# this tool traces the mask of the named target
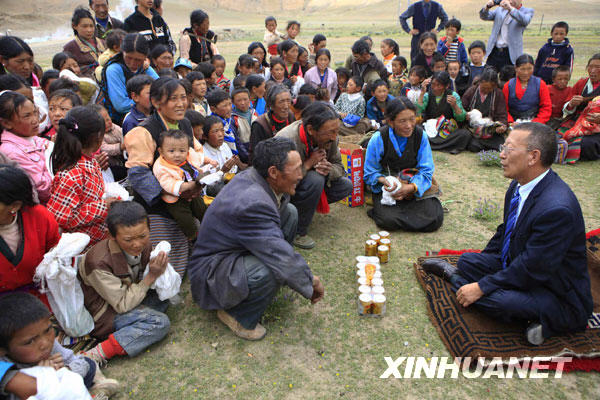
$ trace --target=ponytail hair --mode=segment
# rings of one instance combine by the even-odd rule
[[[129,53],[136,52],[148,56],[149,52],[149,42],[143,36],[138,33],[128,33],[124,38],[121,45],[121,53]]]
[[[82,149],[88,148],[95,143],[99,143],[102,139],[105,129],[105,125],[104,120],[101,115],[90,107],[84,106],[77,106],[70,110],[64,118],[60,120],[54,148],[51,155],[51,168],[54,173],[71,168],[78,162],[82,155]]]

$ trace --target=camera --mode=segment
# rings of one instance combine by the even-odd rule
[[[494,5],[498,5],[496,6],[500,5],[500,4],[502,0],[494,0]]]

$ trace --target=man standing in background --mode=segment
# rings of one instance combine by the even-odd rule
[[[445,27],[448,17],[441,4],[432,0],[421,0],[409,6],[407,10],[403,13],[399,17],[402,28],[405,32],[412,35],[411,46],[411,52],[410,56],[411,60],[415,58],[419,50],[419,41],[422,34],[429,31],[436,33],[442,31]],[[409,28],[407,20],[412,17],[413,30]],[[440,25],[436,28],[436,22],[439,17]]]

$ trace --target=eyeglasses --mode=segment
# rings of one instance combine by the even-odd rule
[[[500,145],[499,148],[500,153],[506,152],[504,153],[509,154],[513,151],[516,150],[515,148],[506,146],[504,145]]]

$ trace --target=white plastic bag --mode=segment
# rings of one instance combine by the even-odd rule
[[[426,121],[424,125],[424,129],[426,133],[429,138],[433,138],[437,136],[438,134],[437,123],[438,119],[430,119]]]
[[[83,382],[83,378],[78,374],[69,370],[68,368],[64,367],[58,370],[51,367],[43,367],[38,366],[19,370],[19,372],[30,376],[36,378],[37,390],[37,395],[28,397],[28,400],[90,400],[91,397]]]
[[[77,277],[77,262],[81,260],[81,254],[90,241],[90,237],[82,233],[64,233],[56,247],[46,253],[41,263],[36,270],[34,281],[40,284],[42,294],[46,293],[51,307],[60,325],[70,337],[79,337],[88,334],[94,327],[94,320],[84,306],[83,292]]]
[[[384,187],[382,190],[382,195],[381,204],[389,206],[396,206],[396,201],[392,196],[397,193],[401,188],[402,184],[399,179],[393,176],[388,176],[384,178],[390,186],[394,186],[396,183],[396,189],[392,191],[387,191]]]
[[[104,199],[111,197],[119,198],[120,200],[129,201],[133,200],[133,198],[126,189],[117,182],[105,183],[105,192],[102,197]]]
[[[174,269],[172,265],[168,263],[166,268],[162,275],[157,278],[150,288],[155,289],[160,300],[163,301],[167,299],[171,299],[176,296],[177,296],[180,290],[181,281],[181,277]],[[150,260],[154,259],[160,252],[164,252],[168,255],[171,250],[171,246],[169,242],[165,241],[160,241],[151,253]],[[145,270],[143,276],[145,277],[149,272],[149,264]]]

